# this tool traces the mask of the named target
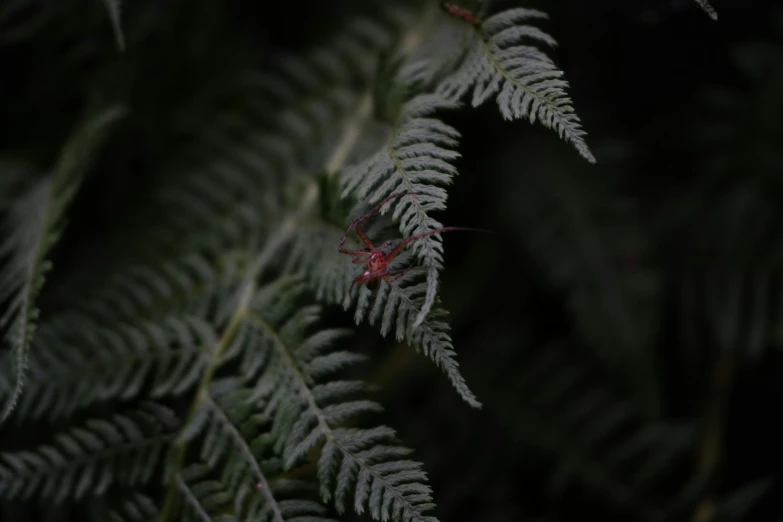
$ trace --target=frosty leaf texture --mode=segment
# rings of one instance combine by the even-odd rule
[[[351,425],[356,419],[380,411],[380,405],[368,399],[362,382],[338,377],[342,372],[363,361],[364,357],[338,347],[347,332],[340,330],[312,330],[319,319],[319,310],[314,307],[295,309],[293,299],[285,297],[304,290],[304,285],[297,279],[283,279],[259,296],[253,305],[254,316],[241,339],[250,346],[269,346],[266,351],[243,349],[252,359],[245,359],[243,366],[256,369],[259,373],[253,379],[260,383],[252,399],[267,404],[266,413],[272,420],[271,435],[274,445],[282,454],[284,467],[291,468],[304,463],[313,450],[320,449],[321,456],[317,464],[321,495],[324,501],[334,500],[338,512],[343,513],[350,505],[359,515],[367,511],[375,520],[401,520],[406,522],[432,519],[425,512],[433,507],[430,488],[420,464],[407,458],[409,450],[399,446],[391,429],[383,426],[365,429]]]
[[[533,44],[553,46],[557,44],[551,36],[526,22],[547,17],[545,13],[534,9],[514,8],[492,15],[477,26],[470,26],[465,30],[474,31],[473,36],[467,40],[462,57],[455,69],[438,85],[438,92],[452,99],[461,99],[465,94],[469,96],[474,107],[494,98],[503,117],[508,120],[527,118],[532,124],[537,120],[574,146],[582,157],[592,163],[597,162],[584,139],[585,134],[567,91],[569,86],[561,71],[547,54]]]
[[[141,320],[131,324],[119,324],[109,328],[84,319],[76,321],[71,317],[64,326],[47,323],[38,331],[30,366],[30,390],[21,396],[16,416],[30,420],[60,420],[72,415],[80,409],[104,401],[125,399],[141,395],[157,398],[181,395],[194,387],[206,365],[206,349],[214,343],[215,335],[210,325],[194,316],[160,318],[156,321]]]
[[[460,372],[450,333],[450,328],[445,319],[448,314],[442,307],[433,308],[426,321],[418,327],[414,327],[414,322],[426,300],[427,282],[421,280],[421,274],[412,271],[405,274],[399,279],[391,283],[381,285],[374,297],[367,288],[362,288],[356,307],[355,316],[357,323],[366,320],[372,325],[379,324],[383,336],[393,332],[398,341],[404,340],[428,356],[446,375],[463,400],[475,408],[481,408],[481,403],[468,386]]]
[[[393,194],[412,192],[416,195],[403,196],[389,203],[394,208],[393,219],[398,223],[403,237],[410,237],[440,228],[442,224],[429,215],[432,211],[445,210],[447,195],[445,187],[451,183],[457,171],[452,162],[460,156],[457,151],[459,132],[435,117],[436,111],[456,108],[456,104],[434,94],[424,94],[414,98],[403,107],[399,124],[383,149],[366,160],[346,170],[343,175],[343,197],[350,195],[374,204]],[[427,288],[426,297],[412,326],[416,328],[422,324],[434,304],[438,289],[438,273],[443,267],[443,252],[442,241],[438,234],[416,240],[411,247],[427,270]]]

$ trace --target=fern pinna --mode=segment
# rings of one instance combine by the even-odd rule
[[[482,405],[461,373],[439,289],[445,255],[441,236],[432,235],[415,242],[397,260],[415,268],[397,280],[348,292],[357,269],[336,247],[351,220],[395,192],[417,193],[417,197],[388,202],[368,230],[375,238],[408,238],[443,227],[436,214],[447,207],[448,186],[456,181],[460,133],[441,119],[443,113],[460,107],[466,97],[475,106],[494,99],[503,118],[537,120],[554,130],[588,160],[594,162],[560,72],[540,46],[554,41],[531,23],[543,14],[518,7],[490,15],[452,2],[373,2],[310,52],[274,60],[259,69],[241,69],[210,123],[176,144],[177,153],[161,162],[142,203],[128,211],[136,233],[106,246],[102,272],[80,274],[78,266],[50,286],[51,313],[39,319],[34,311],[48,248],[82,179],[96,169],[81,156],[101,153],[102,140],[121,140],[106,128],[119,114],[112,103],[87,122],[88,145],[80,129],[64,148],[64,160],[47,176],[27,175],[21,184],[2,184],[2,237],[3,329],[7,338],[0,392],[15,429],[46,422],[58,426],[28,447],[0,454],[0,497],[4,501],[93,499],[95,520],[267,520],[330,519],[351,510],[379,521],[433,521],[435,504],[424,468],[379,416],[381,408],[354,369],[365,357],[347,347],[347,331],[326,326],[322,306],[341,305],[355,318],[422,351],[443,371],[462,399],[475,408]],[[431,37],[443,29],[460,33],[461,47],[441,48]],[[119,36],[119,2],[107,2]],[[121,41],[126,48],[134,45],[132,21]],[[144,32],[145,16],[131,17]],[[143,118],[130,110],[125,119]]]

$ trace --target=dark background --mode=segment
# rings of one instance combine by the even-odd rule
[[[375,330],[362,326],[356,345],[374,348],[372,381],[379,385],[388,420],[430,472],[441,521],[584,520],[780,520],[781,431],[777,417],[782,393],[780,293],[781,198],[783,162],[783,9],[771,1],[714,0],[720,19],[714,22],[690,0],[525,1],[551,15],[542,27],[560,42],[554,56],[571,84],[571,94],[599,164],[590,166],[553,132],[525,122],[504,122],[493,104],[444,116],[463,133],[462,157],[443,223],[498,230],[500,237],[456,233],[446,238],[446,267],[441,286],[464,376],[485,406],[481,412],[469,409],[426,358],[389,342],[382,346]],[[221,94],[219,86],[239,63],[263,63],[270,49],[302,49],[329,32],[351,2],[226,2],[224,11],[205,1],[175,2],[152,9],[127,2],[123,12],[127,24],[148,27],[148,37],[117,54],[103,6],[97,0],[65,2],[28,38],[0,44],[0,144],[3,154],[47,165],[97,84],[129,93],[140,115],[113,140],[110,152],[76,201],[67,236],[54,252],[55,278],[66,278],[86,260],[101,265],[101,243],[116,233],[113,224],[145,191],[161,158],[205,119]],[[693,440],[668,454],[664,434],[648,443],[633,460],[615,470],[608,463],[644,420],[604,432],[599,445],[585,444],[586,433],[631,396],[624,386],[633,370],[628,366],[608,367],[596,340],[611,332],[613,322],[600,313],[602,295],[621,294],[637,275],[656,279],[656,297],[639,292],[641,304],[626,302],[634,324],[651,322],[637,337],[648,340],[660,389],[662,434],[674,424],[693,430]],[[720,502],[764,477],[772,479],[765,493],[744,516]],[[612,400],[574,422],[565,418],[582,412],[579,400],[599,389],[608,389]],[[548,398],[555,377],[575,370],[588,372],[584,380]],[[690,497],[684,494],[695,470],[715,472],[707,489]],[[719,328],[736,320],[740,337],[731,349],[721,345]],[[637,488],[632,477],[649,463],[661,465],[655,479]],[[746,355],[759,318],[767,319],[758,356]],[[714,308],[713,290],[738,307],[735,315]],[[682,305],[685,289],[694,289],[698,310],[689,316]],[[744,277],[739,294],[720,294],[738,273]],[[559,353],[546,374],[532,361]],[[752,202],[740,212],[731,201],[745,192]],[[761,299],[753,292],[767,281],[771,291]],[[587,305],[571,307],[573,295],[584,295]],[[562,266],[571,275],[557,280],[552,270]],[[624,350],[610,335],[605,350]],[[706,451],[716,457],[714,466],[699,458]],[[725,89],[729,95],[709,96],[713,88]],[[498,1],[493,10],[521,3]]]

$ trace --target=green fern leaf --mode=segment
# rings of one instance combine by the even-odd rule
[[[111,486],[133,486],[147,484],[153,481],[157,462],[172,441],[179,422],[170,410],[160,405],[149,403],[138,408],[104,418],[93,418],[55,435],[53,442],[24,451],[0,454],[0,498],[7,501],[38,498],[59,503],[67,499],[80,499],[88,495],[102,494]]]
[[[143,395],[154,398],[181,395],[195,386],[206,366],[209,347],[214,346],[216,337],[211,326],[198,318],[185,316],[181,318],[169,317],[127,325],[119,324],[112,328],[102,327],[88,320],[70,320],[62,329],[47,323],[39,330],[30,366],[29,391],[22,396],[15,414],[19,420],[36,420],[44,417],[49,420],[62,419],[81,409],[100,402],[133,398]]]
[[[345,427],[359,416],[380,411],[380,405],[363,397],[364,386],[361,382],[336,378],[337,374],[363,360],[360,356],[334,347],[334,343],[346,334],[341,330],[322,330],[312,334],[305,333],[320,319],[317,307],[296,308],[296,300],[292,298],[306,289],[304,283],[296,278],[282,278],[260,293],[252,306],[254,317],[251,328],[242,337],[249,358],[243,361],[242,368],[250,368],[252,378],[259,383],[251,401],[266,403],[265,409],[273,420],[270,434],[276,450],[282,453],[286,469],[299,465],[314,450],[323,446],[317,469],[324,501],[334,499],[337,511],[344,514],[349,496],[355,512],[362,514],[366,509],[376,521],[396,520],[405,522],[435,519],[423,513],[434,507],[426,475],[419,464],[406,458],[410,451],[396,445],[393,430],[383,427],[365,430]]]
[[[327,507],[317,501],[315,486],[306,482],[280,477],[281,469],[279,459],[271,456],[272,443],[269,435],[267,418],[259,413],[258,402],[253,400],[254,392],[244,379],[226,378],[214,382],[198,413],[202,444],[198,463],[189,465],[173,478],[178,495],[177,500],[170,509],[176,520],[234,520],[229,513],[241,520],[297,521],[302,517],[313,521],[332,522],[327,516]]]
[[[420,282],[421,276],[412,270],[396,281],[381,285],[373,297],[372,292],[363,287],[356,306],[355,317],[357,324],[366,319],[372,325],[380,322],[381,333],[385,336],[393,331],[397,340],[406,342],[420,350],[434,362],[447,376],[458,393],[467,403],[476,408],[481,408],[481,403],[467,385],[460,371],[449,332],[450,328],[445,319],[448,314],[443,308],[433,309],[429,315],[428,320],[418,327],[413,326],[422,306],[426,299],[427,282]]]
[[[0,422],[6,418],[14,408],[23,388],[27,362],[29,344],[34,332],[38,313],[35,301],[50,265],[47,259],[48,251],[58,239],[62,229],[64,216],[71,200],[78,189],[88,163],[106,135],[106,127],[123,114],[121,109],[111,108],[91,117],[76,133],[65,146],[52,173],[39,180],[14,202],[8,210],[8,215],[4,223],[0,223],[3,238],[0,242],[0,256],[9,256],[9,260],[0,273],[0,302],[7,302],[7,309],[0,316],[0,331],[5,330],[5,340],[13,352],[16,381],[13,393],[6,403]]]
[[[552,46],[556,45],[554,38],[535,27],[523,23],[529,20],[548,18],[545,13],[534,9],[514,8],[495,14],[475,26],[470,26],[465,30],[474,31],[473,37],[469,39],[462,58],[455,70],[438,85],[438,92],[452,99],[459,99],[470,92],[472,104],[475,108],[494,96],[502,116],[507,120],[527,118],[533,123],[537,119],[547,127],[556,131],[561,138],[572,144],[583,157],[592,163],[597,162],[584,140],[585,132],[567,94],[568,82],[562,79],[563,74],[549,56],[536,47],[526,44],[526,40]]]
[[[462,398],[474,407],[480,408],[481,404],[469,388],[460,372],[449,331],[449,326],[444,320],[447,314],[442,308],[434,307],[418,327],[413,326],[427,300],[428,281],[419,281],[423,268],[416,267],[398,280],[391,283],[382,283],[371,304],[372,293],[366,288],[360,289],[354,316],[357,324],[367,319],[371,325],[380,324],[381,335],[386,336],[393,332],[397,340],[404,341],[430,358],[444,371]],[[303,275],[311,288],[317,291],[320,298],[334,304],[341,304],[347,309],[352,304],[348,290],[356,274],[355,267],[343,255],[339,254],[336,247],[345,231],[335,224],[336,214],[322,212],[317,218],[312,214],[299,221],[286,267],[286,271]],[[405,251],[399,255],[389,270],[412,266],[413,259],[411,251]],[[371,237],[383,231],[383,224],[380,220],[369,225],[366,230]]]
[[[419,195],[403,197],[388,204],[394,207],[394,220],[399,221],[402,237],[409,237],[442,228],[442,224],[430,216],[430,212],[446,209],[447,194],[444,186],[450,184],[457,172],[452,162],[460,156],[456,151],[459,134],[456,130],[432,116],[438,110],[457,108],[456,104],[436,95],[428,94],[418,96],[405,105],[400,116],[400,121],[393,135],[382,150],[365,161],[344,171],[342,176],[343,198],[352,195],[359,200],[377,203],[394,193],[415,192]],[[413,324],[414,329],[421,325],[435,302],[438,288],[438,274],[443,266],[443,253],[442,242],[438,234],[420,239],[412,244],[412,248],[427,269],[427,288],[426,297]]]

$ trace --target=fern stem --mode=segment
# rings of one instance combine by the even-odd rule
[[[223,421],[226,426],[228,426],[230,434],[233,438],[237,446],[247,462],[251,463],[252,470],[256,479],[261,486],[260,489],[274,505],[274,515],[273,520],[277,522],[283,522],[284,518],[283,513],[277,501],[273,496],[269,481],[257,461],[251,449],[242,435],[225,412],[220,406],[211,396],[207,396],[208,403],[213,410]]]
[[[308,385],[305,377],[302,373],[296,361],[296,359],[289,348],[270,324],[257,314],[253,313],[252,318],[268,335],[274,339],[276,345],[286,361],[293,375],[296,379],[300,388],[300,394],[305,400],[310,409],[317,418],[318,424],[327,440],[333,441],[333,435],[330,428],[317,403]]]
[[[243,321],[247,318],[250,304],[257,288],[259,276],[267,265],[291,237],[296,229],[296,224],[302,215],[307,214],[316,204],[318,196],[318,185],[313,181],[309,185],[299,207],[289,215],[266,243],[263,249],[250,269],[242,286],[235,310],[214,351],[210,362],[203,375],[195,394],[195,398],[180,434],[187,433],[187,428],[195,422],[202,406],[208,399],[208,388],[224,353],[230,346]],[[175,481],[184,465],[188,440],[181,435],[175,447],[171,471],[172,479],[159,520],[165,522],[173,509],[176,494]]]
[[[211,522],[211,518],[207,512],[205,512],[200,503],[186,482],[182,478],[179,474],[175,478],[175,484],[185,497],[187,502],[193,507],[194,511],[198,514],[199,518],[205,522]]]

